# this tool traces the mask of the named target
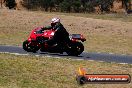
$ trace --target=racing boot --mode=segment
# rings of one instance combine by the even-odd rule
[[[48,51],[47,48],[48,50],[48,46],[47,42],[43,42],[41,45],[40,51],[43,52],[47,52]]]

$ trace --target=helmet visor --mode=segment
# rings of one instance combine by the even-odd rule
[[[51,26],[55,26],[57,24],[55,23],[51,23]]]

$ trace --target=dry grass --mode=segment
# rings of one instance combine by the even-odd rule
[[[67,13],[53,12],[52,11],[53,14],[64,15],[69,16],[82,17],[88,18],[99,19],[108,20],[119,21],[128,22],[132,22],[132,15],[131,14],[127,14],[122,12],[117,13],[113,14],[115,13],[104,14],[100,14],[90,13],[91,14],[87,13],[69,13],[71,14]]]
[[[132,77],[132,65],[125,65],[110,63],[99,62],[91,61],[93,62],[89,61],[81,60],[83,61],[74,60],[66,58],[57,59],[57,58],[36,57],[34,56],[18,56],[7,54],[0,54],[0,88],[54,88],[83,88],[107,88],[130,88],[132,87],[132,83],[128,84],[89,84],[82,86],[77,85],[75,78],[77,73],[78,67],[82,66],[82,67],[86,68],[88,73],[91,74],[130,74]]]
[[[26,40],[30,33],[33,28],[44,25],[49,25],[51,18],[56,17],[60,17],[62,20],[62,22],[66,28],[70,33],[83,33],[87,40],[84,44],[85,44],[85,51],[94,52],[111,52],[121,54],[132,54],[132,30],[132,24],[131,20],[130,22],[123,20],[122,21],[119,19],[125,19],[125,17],[123,18],[122,16],[118,18],[118,16],[114,17],[115,20],[119,20],[118,21],[108,20],[108,19],[112,19],[111,16],[107,15],[108,16],[102,15],[92,15],[94,16],[90,15],[82,14],[81,15],[77,14],[63,14],[59,15],[59,13],[45,13],[37,11],[35,12],[21,11],[17,11],[11,10],[1,9],[0,16],[0,44],[5,45],[21,45],[24,40]],[[132,20],[132,16],[128,16],[126,19]],[[98,18],[99,17],[100,19],[92,19],[94,18]],[[107,20],[100,20],[102,19],[106,19],[107,18]],[[86,18],[88,17],[93,17],[93,18]],[[74,16],[69,16],[72,15]]]

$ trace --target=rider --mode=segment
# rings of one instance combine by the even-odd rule
[[[62,42],[67,41],[68,43],[69,39],[69,34],[64,27],[60,22],[60,19],[58,18],[53,18],[51,21],[51,26],[44,27],[42,28],[43,32],[45,30],[52,30],[50,29],[55,30],[54,36],[50,39],[44,42],[46,44],[50,45],[51,46],[57,43],[57,44]]]

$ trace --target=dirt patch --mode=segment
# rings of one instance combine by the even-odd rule
[[[106,20],[94,19],[90,18],[76,17],[71,16],[67,18],[63,17],[62,18],[64,21],[64,23],[68,29],[77,30],[79,30],[79,32],[84,32],[82,33],[87,34],[86,31],[89,32],[93,34],[98,34],[96,33],[103,35],[123,35],[132,36],[131,34],[132,32],[131,27],[132,29],[132,22],[128,22],[114,21]],[[71,20],[72,18],[72,22]]]

